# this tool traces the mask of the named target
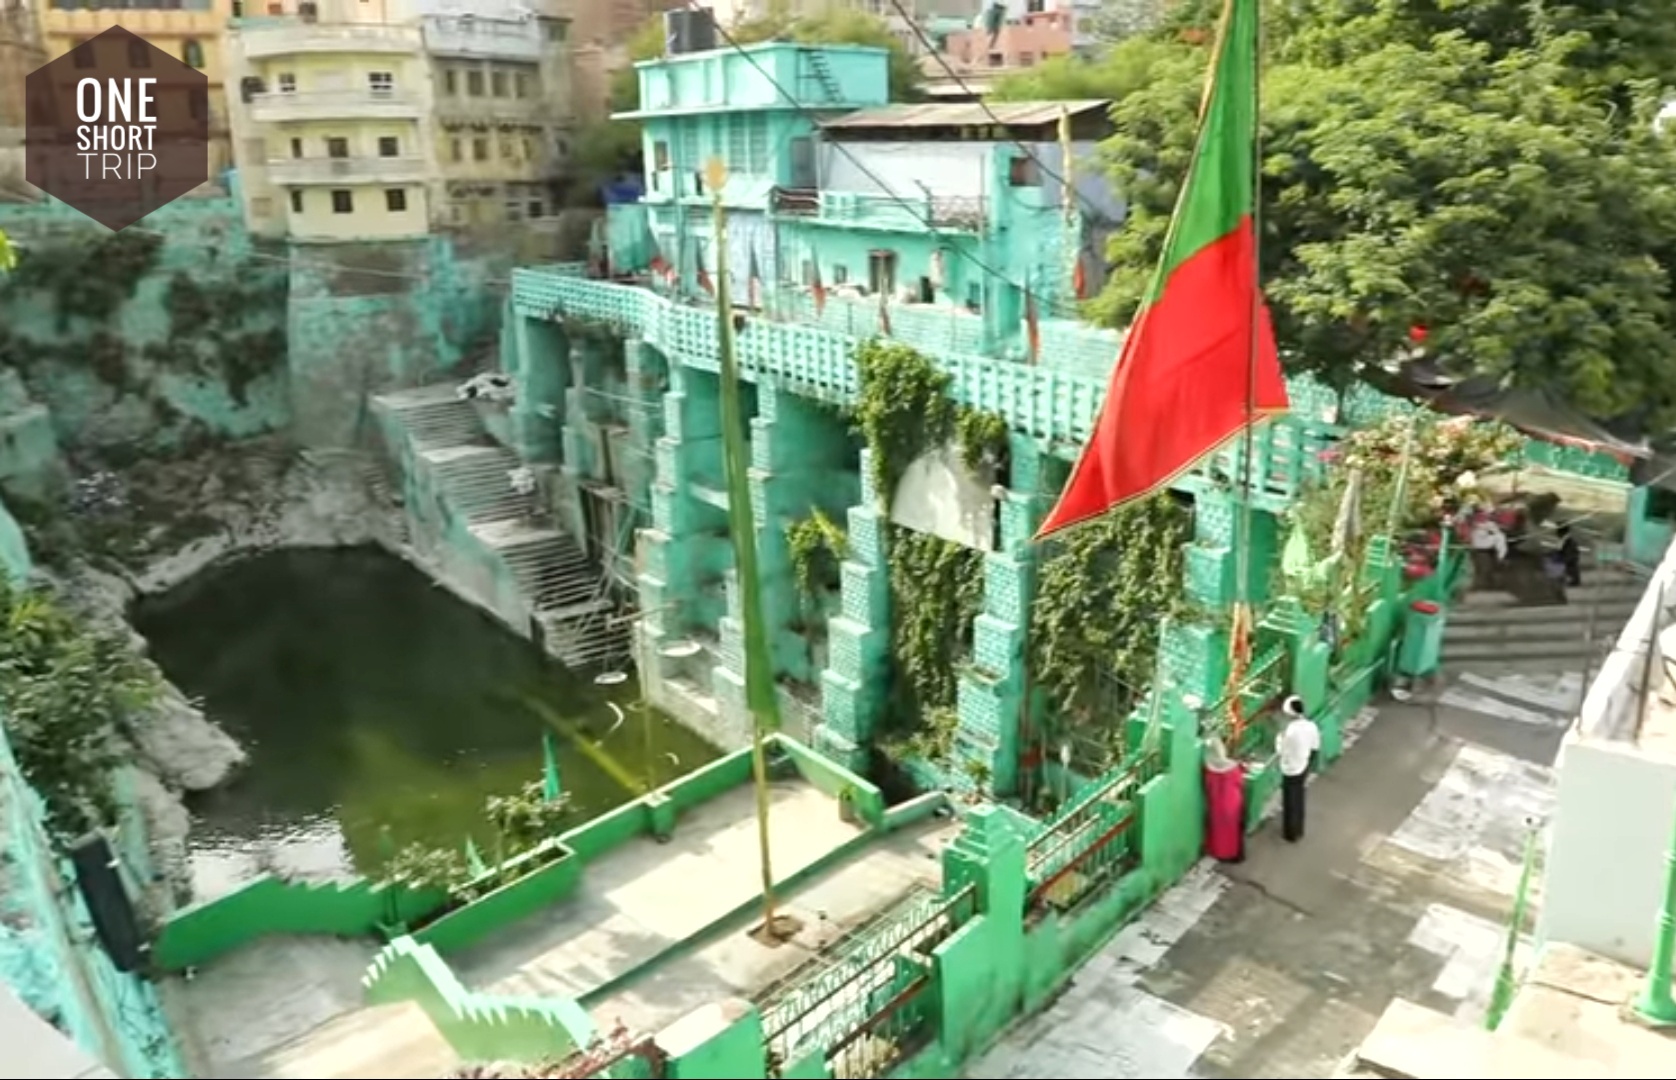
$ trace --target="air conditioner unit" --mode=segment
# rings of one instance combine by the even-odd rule
[[[302,21],[306,23],[313,23],[317,21],[318,17],[318,5],[312,0],[304,0],[298,7],[298,12]]]

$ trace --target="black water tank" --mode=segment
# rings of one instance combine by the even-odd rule
[[[665,12],[666,47],[665,55],[670,56],[709,51],[717,47],[716,26],[712,12],[708,9],[675,8]]]

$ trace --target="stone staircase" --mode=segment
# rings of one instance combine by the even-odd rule
[[[625,662],[630,650],[628,623],[620,618],[604,571],[592,566],[581,547],[542,515],[535,494],[516,491],[510,476],[523,464],[516,454],[491,440],[471,403],[458,399],[452,384],[389,393],[376,399],[376,405],[395,422],[409,443],[416,466],[428,472],[448,509],[466,522],[473,537],[501,563],[515,581],[533,623],[540,627],[543,649],[568,667],[577,669]]]
[[[1582,586],[1567,589],[1568,604],[1525,604],[1509,592],[1488,590],[1471,592],[1451,612],[1445,632],[1443,659],[1446,670],[1532,669],[1563,672],[1597,668],[1602,655],[1611,647],[1647,588],[1646,579],[1628,568],[1602,566],[1586,569]]]

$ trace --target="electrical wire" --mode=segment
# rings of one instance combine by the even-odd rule
[[[1060,185],[1063,197],[1073,199],[1094,215],[1103,218],[1107,215],[1067,181],[1065,177],[1051,168],[1026,144],[1011,134],[1011,128],[949,63],[944,53],[937,48],[924,29],[908,12],[901,0],[887,0],[908,25],[915,36],[949,76],[983,111],[995,124],[1008,132],[1010,141],[1031,160],[1042,174]]]
[[[992,278],[1034,297],[1034,291],[1013,281],[999,270],[985,262],[962,245],[954,242],[957,238],[938,229],[927,215],[920,215],[918,207],[887,184],[862,161],[840,140],[828,140],[826,144],[833,147],[888,197],[900,205],[902,209],[932,236],[949,242],[947,246]],[[714,11],[693,0],[687,0],[686,7],[709,17],[717,33],[727,45],[750,64],[784,100],[819,129],[824,129],[824,124],[817,111],[788,90],[743,44],[714,18]],[[1050,309],[1074,319],[1078,316],[1074,308],[1052,305]]]

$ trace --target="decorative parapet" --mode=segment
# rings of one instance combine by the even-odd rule
[[[432,946],[419,944],[409,936],[398,937],[377,954],[362,981],[366,1001],[370,1005],[417,1002],[455,1052],[465,1061],[495,1061],[536,1062],[562,1059],[594,1039],[595,1025],[574,999],[494,995],[468,990]]]

